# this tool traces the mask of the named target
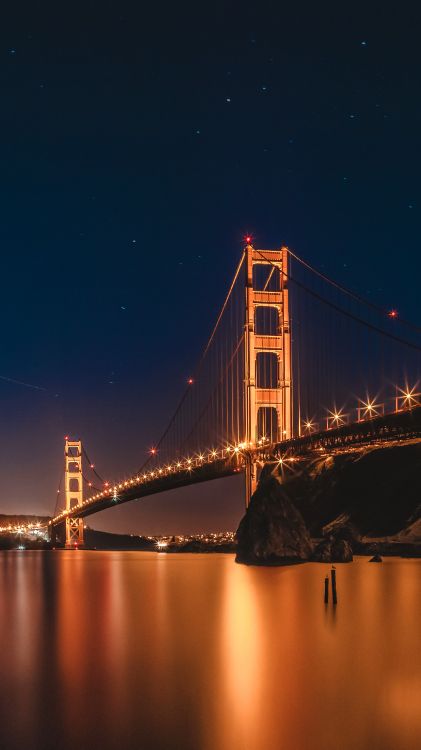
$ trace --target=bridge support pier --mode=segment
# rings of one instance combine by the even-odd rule
[[[82,505],[83,499],[82,453],[82,448],[81,441],[70,441],[67,437],[65,440],[65,492],[66,510],[69,510],[78,505]],[[65,547],[70,549],[79,548],[84,546],[84,528],[83,519],[79,518],[66,518],[65,525],[66,532]]]

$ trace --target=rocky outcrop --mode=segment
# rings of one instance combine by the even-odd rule
[[[291,501],[287,493],[276,477],[270,476],[261,481],[237,530],[237,561],[252,564],[279,564],[304,561],[309,559],[312,553],[313,547],[309,533],[301,514]]]
[[[290,464],[286,460],[282,466],[276,461],[264,465],[258,488],[238,529],[238,561],[266,564],[309,559],[327,562],[343,562],[352,560],[352,554],[421,556],[421,440],[400,444],[370,445],[338,453],[315,452]],[[311,538],[320,540],[311,557]]]
[[[330,537],[329,539],[325,539],[320,542],[314,551],[311,559],[315,562],[352,562],[353,558],[353,553],[351,543],[345,539],[337,539]]]
[[[403,542],[421,543],[421,440],[399,444],[374,445],[339,453],[311,454],[295,462],[292,467],[278,467],[277,463],[267,464],[262,473],[263,477],[282,471],[282,482],[288,496],[301,513],[312,537],[319,538],[333,534],[336,538],[340,529],[341,538],[347,538],[353,546],[362,538],[393,536]]]

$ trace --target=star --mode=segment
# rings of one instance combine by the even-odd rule
[[[231,98],[229,97],[227,97],[226,100],[227,103],[230,103],[231,102]]]

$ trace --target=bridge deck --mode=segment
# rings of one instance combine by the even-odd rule
[[[117,484],[118,491],[112,494],[108,494],[97,499],[88,500],[81,506],[76,506],[69,511],[62,513],[51,521],[50,525],[57,526],[64,522],[66,518],[85,517],[100,511],[134,500],[139,500],[152,495],[194,484],[234,475],[241,471],[241,465],[237,462],[232,464],[232,459],[225,459],[197,466],[190,470],[184,469],[176,473],[133,484],[129,480],[127,486]]]
[[[221,450],[215,460],[209,458],[202,463],[195,458],[190,468],[182,467],[178,470],[151,478],[145,475],[121,482],[112,488],[84,501],[83,505],[62,512],[50,521],[50,526],[56,527],[65,522],[66,518],[85,517],[100,511],[134,500],[138,500],[156,494],[194,484],[234,475],[242,471],[247,461],[252,457],[262,463],[287,455],[302,456],[314,451],[352,448],[366,444],[396,441],[405,441],[421,437],[421,407],[377,417],[370,420],[358,422],[284,441],[277,444],[256,446],[253,451],[235,449],[235,455],[232,448],[230,455]]]
[[[291,452],[295,454],[304,454],[313,450],[330,449],[337,447],[347,447],[375,442],[386,442],[392,440],[406,440],[421,437],[421,406],[411,409],[397,412],[354,423],[343,425],[333,429],[305,435],[278,443],[274,449],[275,455],[281,455],[287,452]]]

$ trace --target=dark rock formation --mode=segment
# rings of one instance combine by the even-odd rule
[[[400,541],[420,542],[421,528],[421,441],[399,445],[369,446],[359,450],[350,448],[349,452],[320,455],[314,454],[295,463],[293,470],[283,468],[283,484],[288,496],[301,513],[312,537],[318,538],[333,533],[336,538],[339,526],[347,529],[341,533],[342,538],[347,538],[356,550],[354,544],[361,537],[382,537],[399,534],[411,525],[411,534]],[[277,471],[276,464],[269,464],[264,467],[263,477]]]
[[[333,537],[336,539],[340,539],[348,541],[351,545],[351,546],[360,541],[361,535],[355,523],[351,522],[349,513],[342,513],[322,528],[323,537]]]
[[[303,561],[310,558],[312,551],[312,542],[301,514],[291,501],[287,493],[276,477],[270,476],[261,481],[251,500],[249,507],[237,530],[237,561],[252,564],[278,564]]]
[[[116,534],[108,532],[98,531],[94,529],[88,528],[85,531],[85,544],[87,548],[110,550],[132,550],[153,551],[157,548],[154,541],[144,537],[135,535]]]
[[[353,558],[353,552],[350,542],[344,539],[332,538],[322,540],[316,548],[313,553],[311,560],[315,562],[352,562]]]

